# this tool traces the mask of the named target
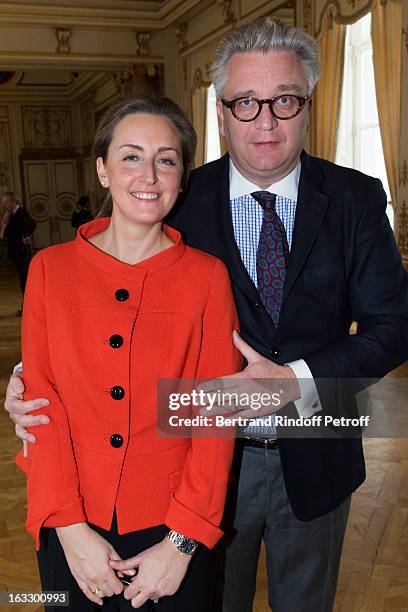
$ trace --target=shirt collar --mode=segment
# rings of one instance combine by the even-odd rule
[[[258,190],[268,191],[277,195],[285,197],[295,201],[297,201],[298,195],[298,190],[301,167],[300,159],[294,169],[285,177],[279,181],[271,185],[265,189],[261,189],[260,187],[246,179],[238,170],[230,159],[229,161],[230,195],[231,200],[251,193]]]

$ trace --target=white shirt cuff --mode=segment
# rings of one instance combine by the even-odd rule
[[[295,374],[298,380],[300,389],[300,399],[294,401],[295,406],[300,417],[309,418],[315,413],[323,409],[322,408],[315,383],[311,372],[308,366],[304,360],[300,359],[284,364],[291,368]]]
[[[21,374],[23,371],[23,366],[22,362],[19,362],[13,369],[13,374],[17,373]]]

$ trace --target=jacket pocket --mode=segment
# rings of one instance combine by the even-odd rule
[[[309,283],[309,282],[320,281],[337,276],[343,260],[340,257],[335,259],[325,261],[311,267],[305,268],[303,272],[303,276],[304,282]]]

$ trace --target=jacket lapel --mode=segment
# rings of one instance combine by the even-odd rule
[[[293,286],[302,270],[319,232],[330,198],[319,190],[319,186],[323,182],[324,178],[319,166],[312,157],[303,152],[301,158],[301,171],[292,245],[288,266],[283,301],[287,299]]]
[[[209,190],[202,194],[201,202],[204,210],[210,213],[207,219],[209,224],[211,224],[212,240],[214,254],[219,257],[227,264],[233,281],[254,301],[259,301],[259,296],[257,290],[243,263],[240,252],[235,239],[230,207],[229,180],[229,157],[227,153],[221,159],[217,168],[217,175],[212,176],[214,180],[209,181]]]

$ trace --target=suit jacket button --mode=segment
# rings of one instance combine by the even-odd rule
[[[261,306],[260,302],[256,301],[252,301],[252,307],[256,309],[262,308],[261,307]]]
[[[121,435],[119,434],[112,434],[110,438],[110,443],[112,447],[116,448],[120,448],[123,444],[123,439]]]
[[[279,358],[281,354],[281,350],[277,347],[272,347],[270,351],[270,353],[271,357],[275,359],[275,358]]]
[[[123,344],[123,338],[121,335],[115,334],[109,338],[109,344],[112,348],[116,349],[120,348]]]
[[[116,300],[119,301],[125,301],[129,299],[129,291],[126,289],[122,288],[117,290],[116,289],[115,296]]]
[[[113,386],[110,391],[110,393],[111,397],[115,400],[122,400],[125,395],[125,390],[120,386]]]

